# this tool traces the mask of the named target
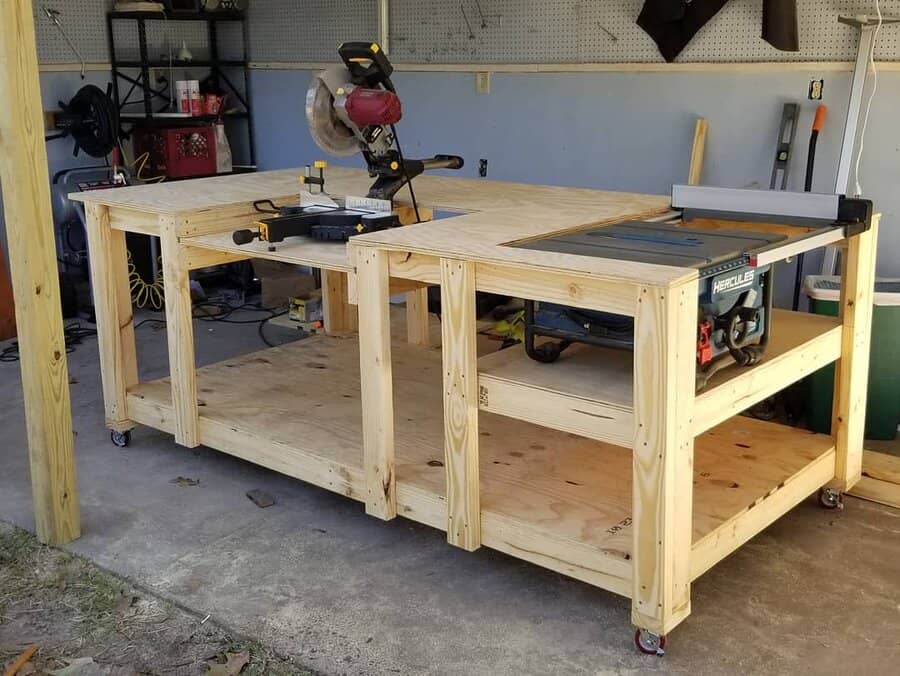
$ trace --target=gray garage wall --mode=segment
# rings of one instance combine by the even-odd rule
[[[667,193],[673,183],[686,181],[695,118],[702,116],[711,121],[703,183],[734,187],[768,187],[782,106],[787,100],[804,103],[789,188],[802,189],[807,144],[815,103],[804,100],[810,77],[825,76],[825,103],[830,107],[826,127],[820,140],[814,191],[833,191],[840,140],[849,92],[849,74],[806,72],[744,73],[493,73],[491,94],[476,95],[473,73],[395,73],[395,81],[404,104],[404,118],[398,129],[408,157],[455,152],[467,160],[461,175],[477,176],[478,159],[489,159],[489,178],[660,193]],[[883,73],[869,124],[868,141],[860,172],[864,192],[884,214],[879,256],[879,273],[900,277],[900,138],[896,112],[900,107],[900,73]],[[254,71],[252,82],[257,114],[256,131],[259,162],[265,168],[297,166],[325,156],[311,140],[303,114],[304,96],[310,76],[306,70]]]

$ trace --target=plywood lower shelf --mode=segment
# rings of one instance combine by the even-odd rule
[[[483,544],[624,595],[631,594],[631,450],[488,413],[480,414],[480,448]],[[357,339],[319,336],[310,339],[232,359],[197,370],[201,443],[358,500],[364,499]],[[694,548],[698,555],[697,575],[834,476],[834,457],[831,438],[755,420],[737,418],[698,438],[695,451]],[[409,518],[444,530],[446,518],[440,352],[396,343],[393,350],[396,470],[399,513]],[[136,422],[172,432],[172,410],[168,378],[137,385],[128,394],[128,416]]]
[[[880,452],[865,450],[863,456],[862,479],[849,491],[850,495],[900,509],[900,457]]]
[[[569,348],[552,364],[539,363],[529,358],[521,345],[479,358],[479,403],[481,409],[602,441],[630,446],[633,432],[633,368],[631,352],[576,344]],[[696,397],[694,432],[700,434],[840,357],[841,329],[837,318],[780,310],[774,310],[771,337],[762,363],[750,368],[732,367],[719,371]]]

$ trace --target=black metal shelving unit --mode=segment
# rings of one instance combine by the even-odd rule
[[[208,69],[209,73],[205,79],[212,90],[225,92],[232,99],[238,101],[243,110],[223,113],[229,135],[241,128],[246,135],[246,145],[249,155],[248,162],[235,160],[235,164],[255,166],[256,158],[253,134],[253,118],[250,100],[249,53],[248,33],[245,13],[241,11],[181,12],[113,12],[107,12],[107,25],[112,73],[113,94],[123,122],[142,126],[188,126],[198,124],[208,124],[219,116],[174,117],[160,115],[173,107],[169,87],[157,89],[151,79],[151,69],[174,69],[199,68]],[[151,59],[147,39],[147,22],[206,22],[209,58],[187,61]],[[242,44],[242,59],[220,59],[218,27],[221,22],[235,22],[241,24]],[[137,24],[139,59],[119,59],[116,46],[114,26],[116,21],[131,21]],[[243,87],[234,86],[235,71],[240,71]],[[120,91],[122,81],[129,87],[123,98]],[[126,72],[138,70],[138,75]],[[139,106],[137,112],[131,106]],[[232,149],[236,145],[232,137]]]

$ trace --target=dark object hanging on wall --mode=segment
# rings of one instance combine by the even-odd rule
[[[637,22],[655,41],[667,63],[673,61],[700,30],[729,0],[646,0]],[[763,15],[762,38],[778,49],[784,51],[799,51],[799,33],[797,19],[796,0],[763,0]]]
[[[75,157],[82,151],[93,158],[102,158],[107,156],[117,144],[119,136],[119,120],[117,108],[111,98],[111,87],[107,86],[107,93],[93,85],[84,85],[68,103],[59,102],[61,112],[55,114],[54,122],[57,133],[45,137],[46,141],[70,137],[75,141],[74,152]]]
[[[164,4],[167,10],[174,13],[199,13],[201,6],[200,0],[164,0]]]
[[[800,47],[799,40],[799,32],[796,0],[765,0],[763,7],[763,15],[762,38],[774,47],[782,51],[799,51]]]

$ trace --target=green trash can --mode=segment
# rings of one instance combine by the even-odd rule
[[[865,431],[865,438],[887,440],[896,438],[900,419],[900,280],[876,280],[875,289]],[[822,433],[830,433],[834,383],[835,365],[831,363],[808,377],[807,421],[811,430]],[[809,297],[812,313],[837,317],[839,307],[840,277],[808,276],[805,280],[803,292]]]

